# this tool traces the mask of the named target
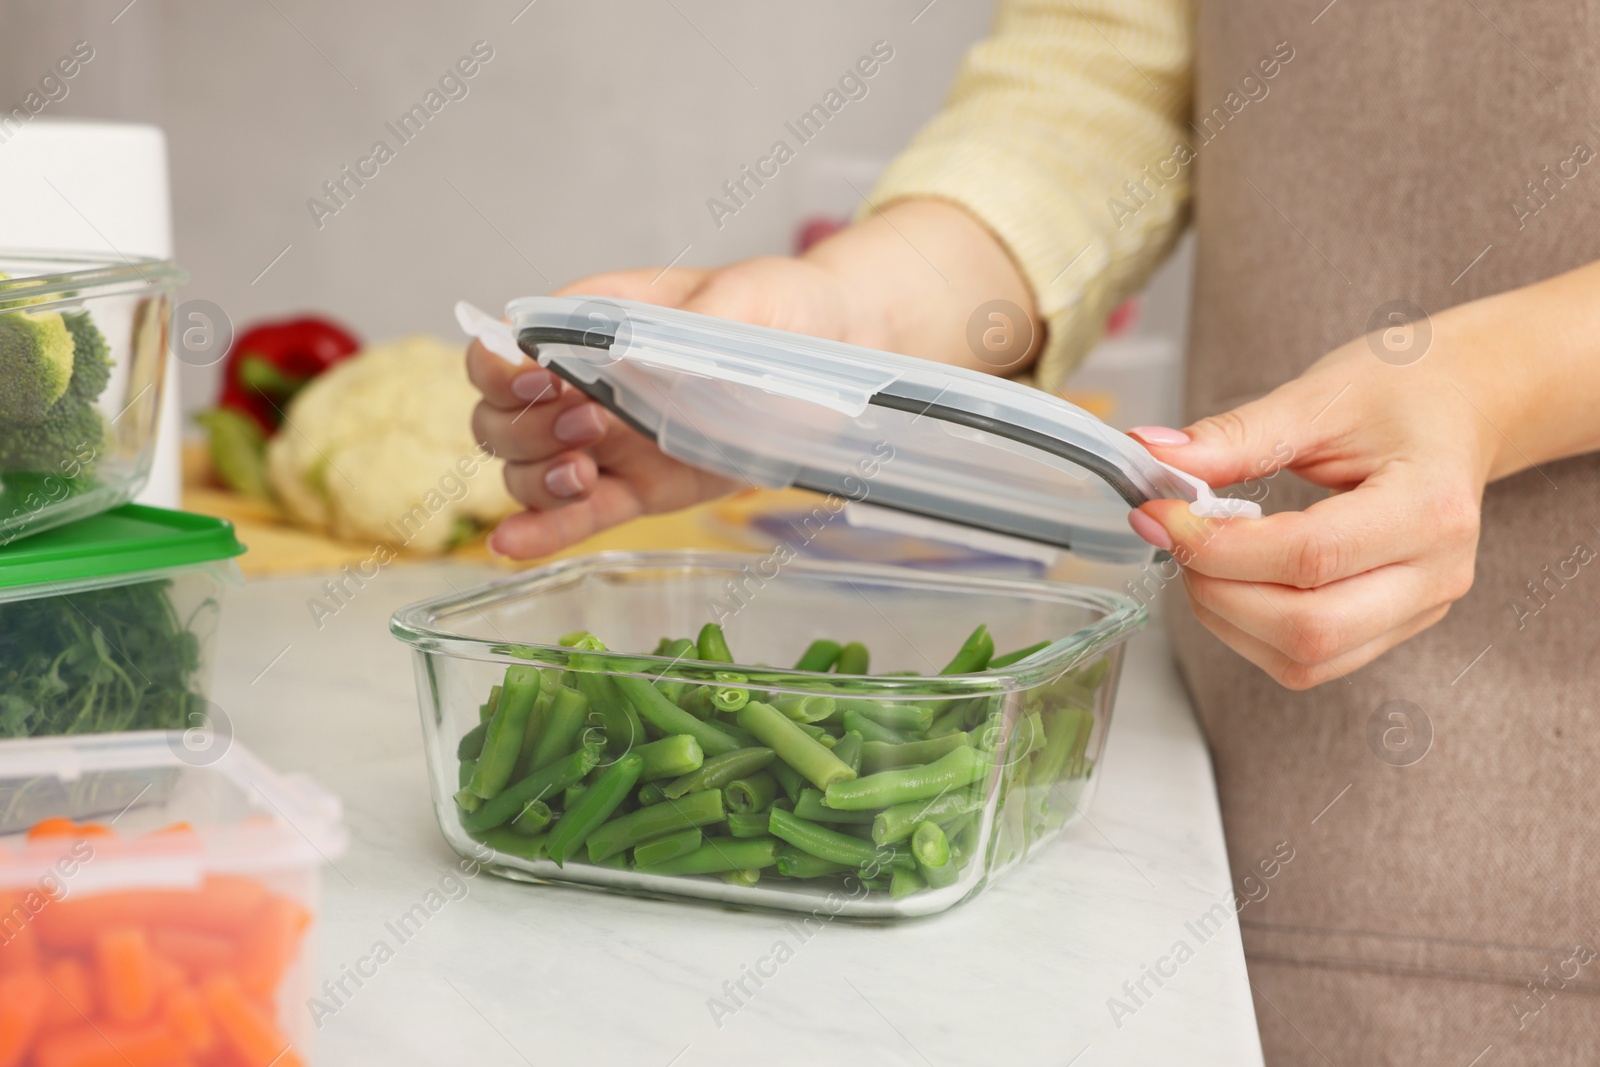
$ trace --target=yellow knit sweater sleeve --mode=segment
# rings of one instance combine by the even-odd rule
[[[968,51],[947,104],[888,168],[870,198],[874,207],[905,198],[936,197],[959,204],[997,235],[1022,270],[1047,327],[1047,342],[1032,375],[1036,385],[1054,391],[1101,334],[1106,316],[1122,298],[1137,290],[1174,243],[1186,219],[1188,195],[1185,125],[1191,96],[1191,14],[1188,0],[1001,0],[992,33]]]

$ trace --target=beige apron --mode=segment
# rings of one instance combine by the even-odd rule
[[[1301,694],[1284,691],[1171,605],[1182,668],[1211,743],[1236,880],[1287,842],[1295,856],[1240,915],[1267,1062],[1272,1066],[1389,1064],[1487,1067],[1600,1063],[1600,769],[1600,513],[1600,457],[1548,464],[1488,488],[1475,586],[1442,623],[1349,677]],[[1200,0],[1195,121],[1213,114],[1195,163],[1198,251],[1187,397],[1190,418],[1225,410],[1294,376],[1327,350],[1367,331],[1375,308],[1399,299],[1436,311],[1600,259],[1600,158],[1572,162],[1600,146],[1600,0],[1300,0]],[[1285,474],[1273,479],[1268,510],[1303,507],[1319,493]],[[1240,84],[1283,41],[1294,51],[1261,98],[1258,84]]]

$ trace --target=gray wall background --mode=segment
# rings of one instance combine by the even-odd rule
[[[94,3],[6,0],[0,14],[0,104],[10,108],[80,39],[96,53],[43,115],[152,122],[166,129],[171,157],[177,255],[194,279],[183,295],[216,301],[238,323],[301,309],[324,309],[371,339],[421,329],[454,336],[450,307],[458,297],[492,308],[598,269],[679,262],[704,265],[790,248],[797,219],[814,211],[848,212],[875,172],[940,105],[964,48],[984,32],[993,4],[968,0],[814,0],[800,5],[703,0],[479,0],[451,3],[284,0],[114,0]],[[878,39],[892,44],[895,57],[796,159],[718,230],[704,203],[744,164],[752,163]],[[384,127],[419,101],[481,39],[494,49],[493,60],[319,230],[305,202],[389,133]],[[1176,337],[1182,330],[1188,278],[1181,260],[1154,282],[1143,330]],[[185,407],[205,406],[213,393],[215,368],[184,367]]]

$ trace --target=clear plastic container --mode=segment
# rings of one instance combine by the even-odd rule
[[[1093,793],[1127,637],[1146,622],[1144,606],[1117,594],[1078,586],[972,577],[830,561],[690,552],[602,554],[540,567],[518,577],[406,607],[392,617],[391,632],[412,646],[436,814],[448,844],[463,856],[481,859],[485,844],[494,850],[486,868],[512,879],[575,884],[633,894],[882,919],[933,914],[970,898],[1085,809]],[[528,715],[538,725],[513,739],[525,746],[502,791],[479,790],[509,798],[525,833],[499,819],[467,786],[495,743],[483,737],[516,672],[538,671],[537,688],[570,684],[598,697],[619,679],[642,679],[686,709],[727,687],[726,702],[785,708],[784,719],[816,731],[833,734],[865,714],[902,732],[897,740],[934,739],[925,767],[937,765],[957,747],[955,785],[915,798],[878,824],[882,805],[829,812],[815,780],[780,770],[788,755],[746,775],[738,797],[759,813],[768,784],[748,779],[776,775],[772,804],[853,839],[860,859],[823,873],[785,838],[773,847],[789,862],[772,864],[726,820],[701,824],[701,849],[720,844],[759,867],[701,874],[669,874],[638,870],[634,851],[592,852],[594,836],[561,866],[548,858],[551,836],[532,798],[556,810],[556,829],[582,795],[521,796],[544,730],[556,721],[551,704]],[[954,870],[941,866],[937,887],[903,874],[909,827],[925,821],[936,823],[957,856]],[[639,745],[673,732],[655,728],[615,745],[616,719],[600,714],[565,749],[607,742],[587,777],[592,790]],[[1001,654],[1045,641],[1042,648],[1004,668],[948,676],[938,674],[981,622]],[[872,674],[855,675],[786,669],[817,639],[866,643]],[[652,653],[663,638],[693,638],[707,621],[722,622],[734,664]],[[674,780],[639,778],[612,819],[669,802],[647,793]],[[861,781],[893,768],[895,740],[865,740]],[[758,720],[699,706],[721,728],[748,729]],[[612,652],[564,647],[577,630],[590,632]],[[734,786],[724,784],[725,807],[732,808]],[[830,753],[840,743],[831,736],[819,746]],[[765,746],[740,734],[740,747]]]
[[[338,856],[347,844],[338,801],[306,779],[275,774],[239,745],[219,737],[200,750],[182,732],[0,741],[0,811],[12,828],[24,821],[31,831],[0,834],[0,1026],[12,1064],[221,1062],[289,1067],[307,1062],[314,1025],[305,1005],[313,995],[315,922],[322,864]]]
[[[109,261],[57,255],[0,252],[0,377],[0,546],[131,500],[145,483],[151,464],[168,342],[168,324],[175,293],[185,277],[171,261],[134,258]]]
[[[226,520],[138,505],[127,505],[0,548],[0,738],[155,729],[227,728],[208,698],[213,645],[225,590],[241,581],[234,557],[244,551]]]

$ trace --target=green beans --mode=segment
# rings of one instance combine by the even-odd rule
[[[644,867],[680,858],[696,850],[703,842],[703,832],[697,827],[666,834],[634,846],[633,861],[636,866]]]
[[[778,784],[771,774],[763,772],[730,782],[723,791],[729,812],[752,813],[762,811],[771,805],[777,794]]]
[[[486,719],[475,726],[461,737],[457,746],[457,760],[476,760],[481,753],[489,724]]]
[[[922,876],[915,872],[897,868],[892,871],[889,890],[891,898],[897,900],[924,890],[930,885]]]
[[[916,862],[918,871],[930,887],[942,888],[955,882],[959,873],[957,865],[953,862],[949,842],[943,830],[935,822],[925,821],[917,826],[912,836],[911,851]]]
[[[601,672],[606,662],[599,657],[576,654],[580,652],[607,652],[606,646],[591,634],[586,634],[573,645],[574,653],[570,658],[573,683],[589,701],[591,714],[604,731],[607,750],[614,755],[620,755],[645,742],[646,738],[634,704],[623,697],[613,677]]]
[[[932,763],[958,748],[967,747],[970,743],[970,736],[963,731],[929,739],[898,744],[869,741],[862,745],[860,772],[864,775],[870,775],[886,770],[918,764]]]
[[[994,657],[988,663],[985,669],[994,670],[1007,667],[1040,651],[1050,646],[1051,641],[1041,641],[1036,643],[1003,655]]]
[[[768,832],[768,816],[766,810],[755,812],[728,812],[726,822],[731,836],[735,838],[748,838],[765,836]]]
[[[914,862],[910,854],[893,846],[880,846],[800,818],[779,808],[773,808],[769,816],[769,829],[774,836],[820,859],[857,868],[873,865],[880,868],[886,865],[914,869]]]
[[[689,794],[680,799],[670,799],[610,820],[588,835],[586,845],[591,862],[598,862],[659,835],[707,825],[723,821],[725,814],[723,795],[718,789]]]
[[[496,851],[527,860],[541,860],[547,857],[546,849],[549,835],[545,833],[532,837],[523,836],[510,829],[499,828],[472,835],[478,840]]]
[[[715,623],[707,623],[700,630],[697,641],[698,658],[703,661],[711,662],[732,663],[733,658],[721,626]]]
[[[669,875],[712,874],[728,871],[756,870],[776,865],[778,842],[772,837],[746,839],[721,838],[710,840],[694,851],[676,859],[639,867],[639,873]]]
[[[857,774],[821,743],[808,736],[800,727],[772,706],[756,701],[752,701],[738,712],[738,723],[778,754],[781,759],[818,787],[825,788],[830,784],[855,778]]]
[[[843,725],[847,731],[854,731],[862,735],[864,739],[882,743],[901,744],[911,740],[909,736],[901,732],[880,724],[855,710],[846,710],[843,714]]]
[[[544,728],[529,758],[528,765],[531,771],[537,771],[571,752],[585,723],[589,708],[588,699],[575,689],[560,686],[553,697]]]
[[[932,723],[934,716],[932,709],[918,704],[895,702],[886,702],[857,698],[839,698],[838,705],[842,711],[855,711],[866,718],[880,725],[909,734],[921,734],[927,731]]]
[[[524,805],[523,810],[510,822],[510,827],[514,832],[531,837],[541,834],[553,820],[554,816],[550,807],[543,800],[533,800]]]
[[[974,790],[961,790],[944,793],[927,800],[915,800],[890,806],[877,813],[872,820],[872,840],[879,844],[891,844],[911,836],[916,826],[923,821],[943,822],[975,812],[983,805],[983,797]]]
[[[859,774],[862,768],[862,764],[864,740],[861,734],[857,731],[850,730],[835,744],[832,750],[835,757]]]
[[[941,675],[950,675],[976,673],[984,670],[993,654],[994,644],[992,636],[988,633],[986,625],[980,624],[967,639],[955,656],[940,672]]]
[[[499,683],[491,687],[488,700],[479,707],[480,722],[487,723],[492,717],[497,707],[502,688]]]
[[[704,763],[704,753],[696,737],[684,734],[673,734],[651,743],[640,746],[634,750],[644,761],[641,782],[648,782],[665,778],[675,778],[698,769]]]
[[[840,810],[866,810],[935,796],[943,792],[968,786],[980,779],[992,765],[990,760],[973,748],[964,745],[931,764],[885,771],[848,781],[836,781],[825,788],[825,804]]]
[[[510,780],[518,759],[529,712],[538,698],[541,678],[536,668],[529,666],[513,666],[507,669],[503,690],[493,717],[490,721],[476,769],[467,787],[473,793],[486,800],[495,796]]]
[[[642,677],[617,676],[613,681],[643,719],[664,734],[687,734],[695,739],[708,757],[734,751],[740,747],[737,741],[712,723],[703,721],[677,707]]]
[[[558,820],[551,831],[547,848],[550,858],[560,866],[584,843],[588,836],[604,822],[628,796],[642,771],[643,758],[631,753],[619,758],[604,770],[599,777]]]
[[[844,675],[864,675],[868,673],[870,659],[868,651],[864,644],[858,641],[853,641],[843,646],[834,663],[837,673]]]
[[[817,723],[833,717],[836,713],[836,702],[833,697],[821,695],[779,694],[772,699],[771,704],[791,719],[800,723]]]
[[[454,799],[458,806],[465,812],[471,813],[479,809],[483,803],[482,799],[463,786],[454,795]]]
[[[813,788],[804,788],[794,803],[793,813],[801,818],[817,822],[841,824],[872,824],[874,817],[873,813],[862,811],[840,811],[827,807],[823,801],[823,793]]]
[[[759,772],[773,762],[776,754],[769,748],[758,747],[737,750],[712,757],[704,761],[699,769],[675,780],[664,788],[665,796],[676,799],[692,791],[720,788],[735,780]]]
[[[1048,729],[1045,746],[1032,765],[1028,778],[1029,784],[1037,786],[1053,785],[1069,767],[1076,753],[1083,751],[1079,746],[1079,736],[1081,732],[1085,746],[1093,724],[1092,713],[1071,707],[1063,707]]]
[[[812,642],[795,664],[794,670],[822,673],[828,671],[839,657],[841,650],[841,645],[833,640],[820,639]]]
[[[810,854],[788,845],[779,848],[776,866],[779,874],[787,877],[803,879],[816,878],[853,872],[856,868],[851,865],[829,861]]]
[[[713,676],[719,684],[712,692],[711,701],[714,707],[723,712],[735,712],[744,706],[749,700],[749,690],[743,687],[748,680],[745,675],[735,672],[716,671]]]
[[[641,806],[648,806],[659,803],[666,799],[663,789],[659,782],[650,782],[640,787],[636,795],[637,800]]]
[[[730,884],[746,887],[753,887],[759,883],[761,875],[760,869],[749,869],[747,870],[737,870],[722,872],[720,876],[722,880]]]
[[[804,784],[804,780],[799,773],[786,763],[779,761],[772,764],[771,772],[779,783],[790,802],[796,801],[800,797]]]
[[[552,797],[578,782],[597,765],[600,755],[597,745],[587,745],[520,780],[474,811],[463,814],[460,822],[470,834],[499,826],[517,815],[527,803]]]
[[[473,802],[469,807],[475,809],[482,800],[466,788],[476,770],[477,759],[466,759],[460,763],[458,775],[458,788],[472,797]]]

